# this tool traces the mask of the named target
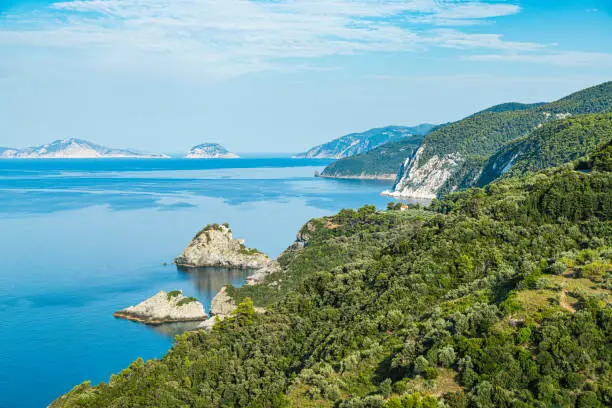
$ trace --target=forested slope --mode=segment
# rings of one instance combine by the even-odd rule
[[[451,124],[428,134],[414,158],[402,168],[393,188],[394,195],[405,197],[433,197],[477,185],[480,174],[490,157],[507,143],[513,140],[527,135],[544,124],[572,116],[593,113],[604,113],[612,111],[612,81],[580,91],[554,102],[521,110],[483,111]]]
[[[344,210],[335,216],[312,220],[301,229],[296,242],[279,258],[285,272],[270,276],[263,285],[229,290],[230,295],[242,302],[233,317],[217,324],[212,333],[196,332],[178,336],[174,346],[162,360],[137,361],[108,382],[93,387],[86,382],[53,403],[52,407],[148,407],[152,406],[251,407],[540,407],[561,406],[600,407],[612,405],[612,312],[610,293],[612,285],[612,180],[610,168],[612,150],[608,143],[583,160],[520,177],[505,178],[482,189],[471,189],[434,202],[429,210],[414,207],[378,212],[368,205],[357,211]],[[253,302],[268,309],[264,315],[254,314]]]
[[[549,123],[531,133],[527,136],[512,141],[504,146],[490,158],[481,175],[478,184],[482,186],[503,175],[517,175],[552,167],[571,161],[593,152],[599,144],[612,140],[612,113],[596,114],[581,115]]]

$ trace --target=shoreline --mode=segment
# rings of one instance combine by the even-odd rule
[[[113,313],[114,317],[142,323],[149,325],[157,326],[162,325],[168,323],[193,322],[200,322],[205,321],[210,317],[207,315],[200,318],[171,319],[166,320],[162,319],[149,319],[135,314],[118,311]]]
[[[334,179],[338,179],[361,180],[369,180],[390,181],[394,181],[397,175],[393,174],[374,175],[372,176],[367,175],[353,176],[333,176],[318,174],[314,176],[320,178]]]

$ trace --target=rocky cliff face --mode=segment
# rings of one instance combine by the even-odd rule
[[[260,269],[272,262],[270,258],[264,254],[254,249],[250,249],[245,247],[243,240],[233,238],[231,229],[226,225],[209,225],[199,232],[181,254],[175,260],[176,265],[182,268],[215,267],[223,267],[247,269]]]
[[[459,153],[448,154],[441,157],[436,155],[426,160],[422,160],[423,146],[417,152],[414,157],[409,157],[402,166],[399,171],[392,190],[383,192],[384,195],[400,198],[411,198],[432,199],[436,197],[438,192],[453,174],[456,168],[460,166],[463,160]]]
[[[206,320],[208,316],[205,312],[202,304],[194,298],[189,298],[184,296],[181,291],[175,291],[168,293],[164,291],[160,292],[135,306],[131,306],[114,313],[115,317],[142,322],[143,323],[155,325],[172,322],[199,321]]]

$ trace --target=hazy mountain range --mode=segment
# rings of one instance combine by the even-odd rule
[[[30,159],[39,158],[60,158],[64,159],[69,158],[165,158],[170,157],[164,154],[143,153],[127,149],[118,149],[110,148],[84,140],[73,138],[59,140],[39,146],[23,148],[0,148],[0,158]]]
[[[426,124],[422,124],[414,127],[396,126],[391,126],[371,129],[365,132],[348,134],[324,144],[316,146],[306,152],[296,155],[295,158],[344,158],[353,156],[367,152],[383,144],[398,141],[411,136],[419,135],[423,135],[429,132],[436,125]]]

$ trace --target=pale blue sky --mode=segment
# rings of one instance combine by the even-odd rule
[[[0,146],[22,147],[74,136],[106,145],[156,151],[179,152],[201,142],[219,142],[235,152],[297,152],[347,133],[385,125],[414,125],[424,122],[438,123],[455,120],[493,104],[509,101],[531,102],[553,100],[578,89],[612,79],[612,3],[608,0],[577,1],[347,0],[97,0],[66,1],[38,0],[0,0]]]

